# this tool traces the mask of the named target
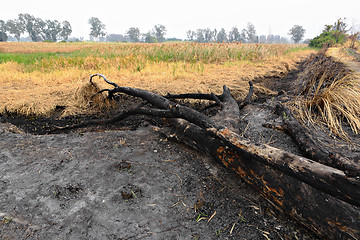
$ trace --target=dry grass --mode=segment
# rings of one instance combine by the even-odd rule
[[[360,130],[360,80],[357,75],[342,63],[332,60],[334,59],[323,54],[315,57],[309,60],[308,65],[306,69],[299,79],[301,83],[300,94],[295,102],[295,110],[303,121],[325,126],[335,135],[340,137],[345,140],[349,141],[348,135],[344,129],[342,124],[347,123],[355,134],[359,134]]]
[[[94,44],[88,43],[62,43],[40,42],[20,42],[22,43],[14,42],[0,42],[0,52],[5,53],[37,53],[41,52],[46,53],[66,53],[87,48],[94,46]]]
[[[0,84],[1,88],[0,99],[0,114],[6,112],[24,115],[39,115],[46,116],[52,114],[57,106],[65,106],[66,110],[63,116],[85,112],[89,110],[90,104],[94,99],[88,99],[90,90],[94,93],[96,89],[88,89],[89,74],[102,73],[119,85],[146,89],[160,94],[194,92],[210,93],[211,92],[220,93],[224,84],[230,87],[236,98],[242,98],[246,95],[248,87],[248,81],[258,77],[280,75],[294,69],[297,62],[315,51],[299,45],[223,44],[129,44],[91,43],[87,44],[63,43],[0,43],[0,53],[13,54],[11,61],[0,62]],[[52,53],[62,53],[30,58],[37,52]],[[108,87],[101,81],[97,81],[100,88]],[[264,88],[257,88],[257,92],[265,92],[270,90]]]

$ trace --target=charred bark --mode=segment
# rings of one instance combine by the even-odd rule
[[[332,238],[360,238],[360,208],[360,177],[351,177],[346,175],[342,169],[338,169],[264,144],[253,143],[241,137],[239,131],[240,110],[239,105],[230,94],[230,89],[224,86],[222,95],[208,94],[168,95],[164,97],[148,91],[134,88],[122,87],[108,80],[102,74],[95,74],[91,76],[90,81],[96,76],[102,77],[106,82],[112,85],[114,89],[105,89],[100,92],[108,91],[111,100],[117,92],[141,98],[156,107],[136,109],[124,112],[108,120],[87,122],[88,124],[109,123],[120,120],[128,116],[136,114],[142,114],[173,119],[173,128],[175,132],[170,134],[190,146],[211,156],[228,168],[232,169],[243,179],[260,192],[262,196],[279,209],[320,235]],[[221,110],[218,114],[211,118],[191,108],[176,103],[169,100],[170,99],[187,97],[205,99],[213,101],[221,106]],[[244,106],[250,101],[253,90],[252,82],[250,85],[249,94],[240,106]],[[84,127],[86,123],[67,128]]]
[[[284,124],[283,127],[293,138],[298,145],[301,151],[305,153],[307,157],[325,165],[334,167],[344,171],[347,176],[351,177],[355,177],[360,176],[360,165],[357,163],[343,156],[338,153],[334,153],[330,151],[306,128],[298,122],[296,118],[292,115],[291,111],[284,105],[278,103],[276,107],[278,113],[282,118]]]

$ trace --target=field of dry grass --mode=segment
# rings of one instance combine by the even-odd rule
[[[282,75],[295,68],[297,62],[307,57],[315,51],[302,45],[235,44],[216,44],[176,43],[150,44],[95,43],[0,43],[0,84],[1,88],[0,99],[0,114],[5,112],[26,115],[46,116],[51,114],[57,106],[65,106],[67,110],[63,115],[70,115],[87,111],[86,106],[79,96],[88,82],[89,75],[96,73],[102,73],[110,80],[124,86],[147,89],[161,94],[195,92],[209,93],[211,92],[220,93],[224,84],[231,88],[235,97],[240,98],[244,97],[247,91],[248,85],[247,81],[260,77],[268,77]],[[266,92],[268,89],[258,87],[257,92]]]

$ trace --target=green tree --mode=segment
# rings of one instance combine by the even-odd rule
[[[247,42],[248,41],[247,30],[245,29],[244,28],[241,32],[241,38],[243,42]]]
[[[33,16],[29,14],[19,14],[19,20],[22,21],[25,27],[25,29],[28,33],[31,39],[35,42],[42,41],[43,39],[41,35],[41,26],[42,24],[39,18],[38,19]]]
[[[23,23],[23,22],[18,19],[14,19],[16,20],[8,20],[6,24],[6,28],[9,33],[14,35],[18,42],[20,41],[20,37],[25,31],[25,27]]]
[[[200,43],[204,43],[205,42],[204,31],[203,29],[197,29],[196,32],[196,41]]]
[[[188,40],[190,41],[194,41],[194,40],[196,36],[196,32],[192,31],[193,30],[189,30],[186,32]]]
[[[325,25],[324,28],[323,32],[330,32],[332,30],[333,26],[331,25]]]
[[[39,38],[39,41],[50,40],[50,36],[47,29],[47,25],[46,21],[45,21],[40,18],[36,18],[35,21],[35,31],[36,31]]]
[[[250,22],[247,24],[246,35],[247,33],[247,38],[249,43],[254,43],[258,42],[258,38],[256,34],[255,26]]]
[[[224,28],[222,28],[219,32],[216,37],[216,41],[221,43],[226,42],[228,41],[226,32]]]
[[[131,27],[126,33],[130,39],[132,43],[133,42],[140,42],[140,32],[139,28]]]
[[[6,33],[7,32],[0,31],[0,42],[6,42],[8,38],[8,37]]]
[[[60,35],[60,36],[63,40],[67,41],[72,32],[72,28],[69,22],[67,21],[63,21],[62,24]]]
[[[230,31],[228,35],[229,42],[241,42],[242,40],[241,35],[237,27],[233,27],[231,31]]]
[[[164,26],[160,24],[154,26],[153,32],[158,42],[164,42],[166,33],[167,30],[166,30],[165,26]]]
[[[310,47],[314,47],[321,48],[325,46],[331,46],[337,43],[338,40],[341,43],[345,41],[345,35],[340,36],[337,40],[336,38],[333,31],[329,31],[331,32],[324,32],[322,33],[318,36],[312,39],[309,44]]]
[[[151,32],[147,32],[149,33],[144,34],[144,42],[147,43],[156,43],[158,42],[156,37],[151,34]]]
[[[129,40],[130,39],[126,36],[121,35],[123,34],[108,34],[106,37],[106,41],[109,42],[128,42]]]
[[[325,46],[331,46],[335,44],[341,44],[345,42],[348,37],[346,33],[349,30],[345,29],[347,28],[347,24],[344,19],[340,18],[332,25],[325,25],[322,33],[318,36],[312,39],[309,44],[310,47],[316,47],[321,48]]]
[[[346,18],[342,19],[343,18],[339,18],[334,24],[333,26],[333,30],[336,41],[336,43],[339,43],[340,36],[345,35],[345,34],[347,31],[347,27]]]
[[[0,42],[2,42],[7,41],[8,35],[7,37],[6,30],[6,23],[2,20],[0,20]]]
[[[303,39],[305,31],[306,31],[303,27],[298,25],[294,25],[290,30],[288,34],[292,36],[291,39],[296,43],[298,43]]]
[[[100,38],[104,37],[106,35],[105,28],[106,27],[99,19],[95,17],[91,17],[88,21],[88,22],[91,26],[90,37],[97,39]]]
[[[204,41],[207,42],[211,42],[215,41],[217,30],[216,32],[216,28],[213,32],[210,28],[207,28],[203,30],[204,34]]]
[[[61,24],[56,20],[52,21],[53,20],[47,20],[46,19],[45,24],[43,27],[43,32],[45,35],[45,40],[49,40],[55,42],[56,42],[58,37],[62,30]]]

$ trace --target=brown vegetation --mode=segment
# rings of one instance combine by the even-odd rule
[[[281,76],[295,68],[296,63],[308,56],[314,50],[304,49],[292,52],[293,45],[219,44],[151,44],[147,45],[135,44],[80,44],[46,43],[1,43],[0,50],[7,53],[60,52],[71,53],[75,50],[79,50],[78,55],[51,56],[29,64],[23,64],[14,61],[1,63],[0,68],[1,73],[0,80],[1,89],[0,100],[0,113],[8,112],[23,115],[50,116],[59,105],[67,108],[63,116],[88,112],[88,108],[82,108],[83,105],[76,96],[87,82],[90,74],[101,70],[110,79],[115,79],[120,85],[145,89],[161,94],[172,93],[195,92],[208,93],[212,92],[220,93],[224,84],[231,88],[235,98],[240,99],[246,95],[247,82],[256,78]],[[171,59],[167,60],[149,60],[150,56],[155,55],[154,59],[162,57],[167,58],[178,52],[184,54],[184,60]],[[256,93],[272,93],[268,88],[256,86]],[[245,55],[240,59],[235,56],[240,53]],[[167,51],[165,57],[162,51]],[[137,51],[135,56],[133,51]]]

